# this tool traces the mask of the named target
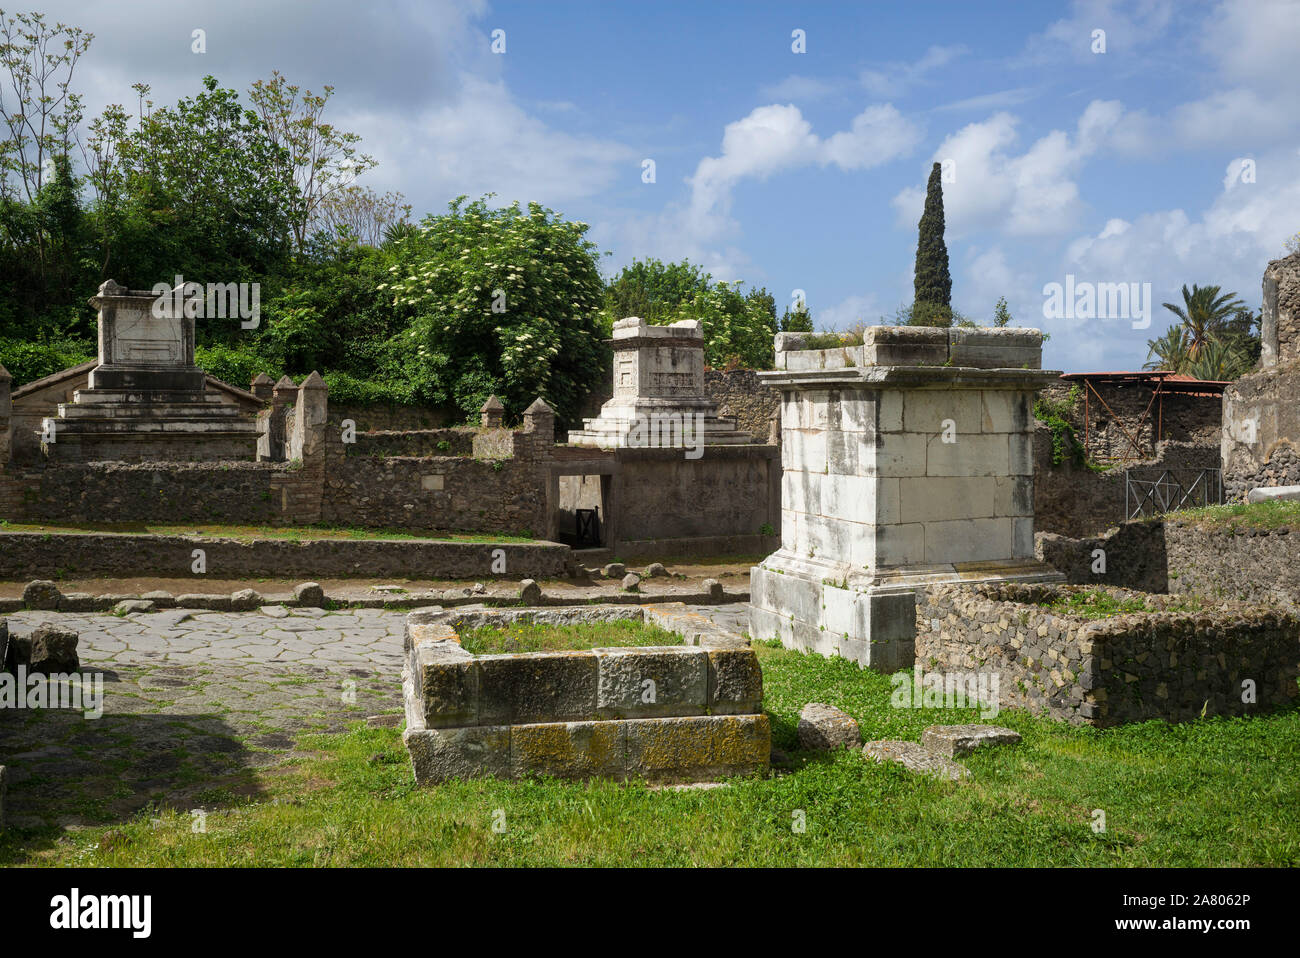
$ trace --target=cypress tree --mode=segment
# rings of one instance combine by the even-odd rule
[[[937,161],[933,166],[929,177],[923,214],[919,223],[919,233],[914,275],[913,323],[927,325],[949,325],[951,321],[951,280],[946,246],[944,240],[944,217],[941,178],[941,166]]]

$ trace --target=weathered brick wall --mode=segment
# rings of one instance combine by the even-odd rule
[[[1095,380],[1092,385],[1104,404],[1094,395],[1089,396],[1087,404],[1081,395],[1067,419],[1075,428],[1079,441],[1086,444],[1089,457],[1095,460],[1132,457],[1152,452],[1158,439],[1206,445],[1219,443],[1223,408],[1221,397],[1168,393],[1153,402],[1154,385],[1150,383],[1116,383]],[[1083,390],[1083,385],[1059,379],[1043,389],[1039,394],[1048,400],[1065,401],[1074,387]],[[1136,450],[1129,437],[1136,438],[1138,445]],[[1085,412],[1088,422],[1085,431]]]
[[[357,432],[426,430],[447,427],[452,423],[454,417],[448,410],[427,406],[409,406],[399,405],[338,403],[331,401],[329,409],[329,425],[337,430],[345,418],[354,421]]]
[[[466,427],[455,428],[391,431],[356,432],[353,443],[343,443],[341,429],[336,433],[332,429],[328,434],[329,444],[340,446],[343,454],[349,456],[468,456],[474,454],[475,438],[479,430]]]
[[[30,520],[69,521],[118,521],[268,523],[280,519],[281,502],[278,480],[292,480],[298,466],[248,462],[190,463],[142,463],[96,462],[62,464],[28,472],[23,515]]]
[[[1290,361],[1244,376],[1225,389],[1223,424],[1221,435],[1221,457],[1223,461],[1225,491],[1238,498],[1255,485],[1288,485],[1300,482],[1293,464],[1295,446],[1300,439],[1300,361]]]
[[[1179,599],[1108,589],[1116,598],[1140,598],[1159,613],[1132,613],[1096,620],[1050,612],[1040,603],[1080,588],[1043,585],[934,586],[917,594],[916,665],[927,672],[998,674],[999,704],[1079,724],[1105,726],[1157,718],[1180,722],[1206,715],[1241,715],[1290,704],[1300,691],[1300,618],[1278,610],[1227,602],[1199,612],[1168,611]],[[1244,681],[1254,682],[1254,702],[1243,702]]]

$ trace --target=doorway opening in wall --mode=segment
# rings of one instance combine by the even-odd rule
[[[609,478],[599,475],[571,475],[559,477],[558,539],[576,549],[602,548],[605,544],[606,496],[605,481]]]

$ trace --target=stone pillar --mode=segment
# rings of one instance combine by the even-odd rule
[[[300,459],[305,467],[318,462],[323,464],[325,449],[325,435],[327,416],[327,387],[317,371],[313,371],[297,389],[296,403],[289,459]],[[277,385],[276,393],[281,393],[281,386]]]
[[[533,438],[533,456],[549,458],[549,451],[555,440],[555,412],[540,396],[526,410],[523,417],[524,430],[532,434]]]
[[[481,408],[481,427],[485,429],[491,429],[502,428],[504,421],[504,406],[496,396],[492,394]]]
[[[259,373],[252,381],[250,387],[250,391],[258,398],[266,402],[271,401],[273,390],[273,382],[269,376],[265,373]]]
[[[0,470],[4,469],[10,461],[12,448],[11,441],[11,425],[12,409],[11,390],[12,376],[0,363]]]
[[[761,380],[781,389],[781,548],[751,571],[750,634],[755,638],[780,637],[785,646],[845,657],[886,673],[913,665],[916,588],[939,582],[1041,581],[1060,577],[1034,559],[1031,402],[1036,391],[1060,374],[1040,370],[1041,334],[1038,330],[870,327],[862,346],[820,350],[786,350],[782,334],[777,337],[776,371],[758,373]]]

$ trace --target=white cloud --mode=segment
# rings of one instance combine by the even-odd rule
[[[724,130],[721,155],[702,158],[689,182],[692,191],[684,223],[696,239],[707,240],[724,234],[732,225],[729,214],[733,187],[744,178],[765,179],[773,174],[802,167],[834,165],[843,170],[863,170],[878,166],[911,152],[920,141],[920,130],[891,105],[871,106],[854,118],[848,130],[838,132],[823,140],[817,136],[797,106],[770,105],[757,108],[744,118],[729,124]]]
[[[1108,62],[1107,58],[1127,57],[1163,42],[1174,8],[1171,0],[1138,0],[1134,3],[1123,3],[1116,0],[1074,0],[1069,16],[1053,22],[1043,32],[1031,36],[1019,61],[1020,65],[1051,66],[1059,67],[1063,61],[1090,62],[1100,66]],[[1105,53],[1093,53],[1093,34],[1095,30],[1105,30]]]
[[[1075,178],[1085,159],[1107,143],[1123,112],[1116,101],[1092,101],[1080,117],[1073,137],[1062,131],[1052,131],[1035,141],[1022,155],[1013,155],[1012,148],[1017,141],[1018,118],[1001,111],[985,122],[972,123],[946,138],[933,155],[933,162],[951,163],[952,179],[944,184],[945,224],[953,236],[984,228],[1012,235],[1046,235],[1070,230],[1084,209]],[[918,221],[924,202],[924,186],[915,186],[900,191],[892,200],[903,225]]]

